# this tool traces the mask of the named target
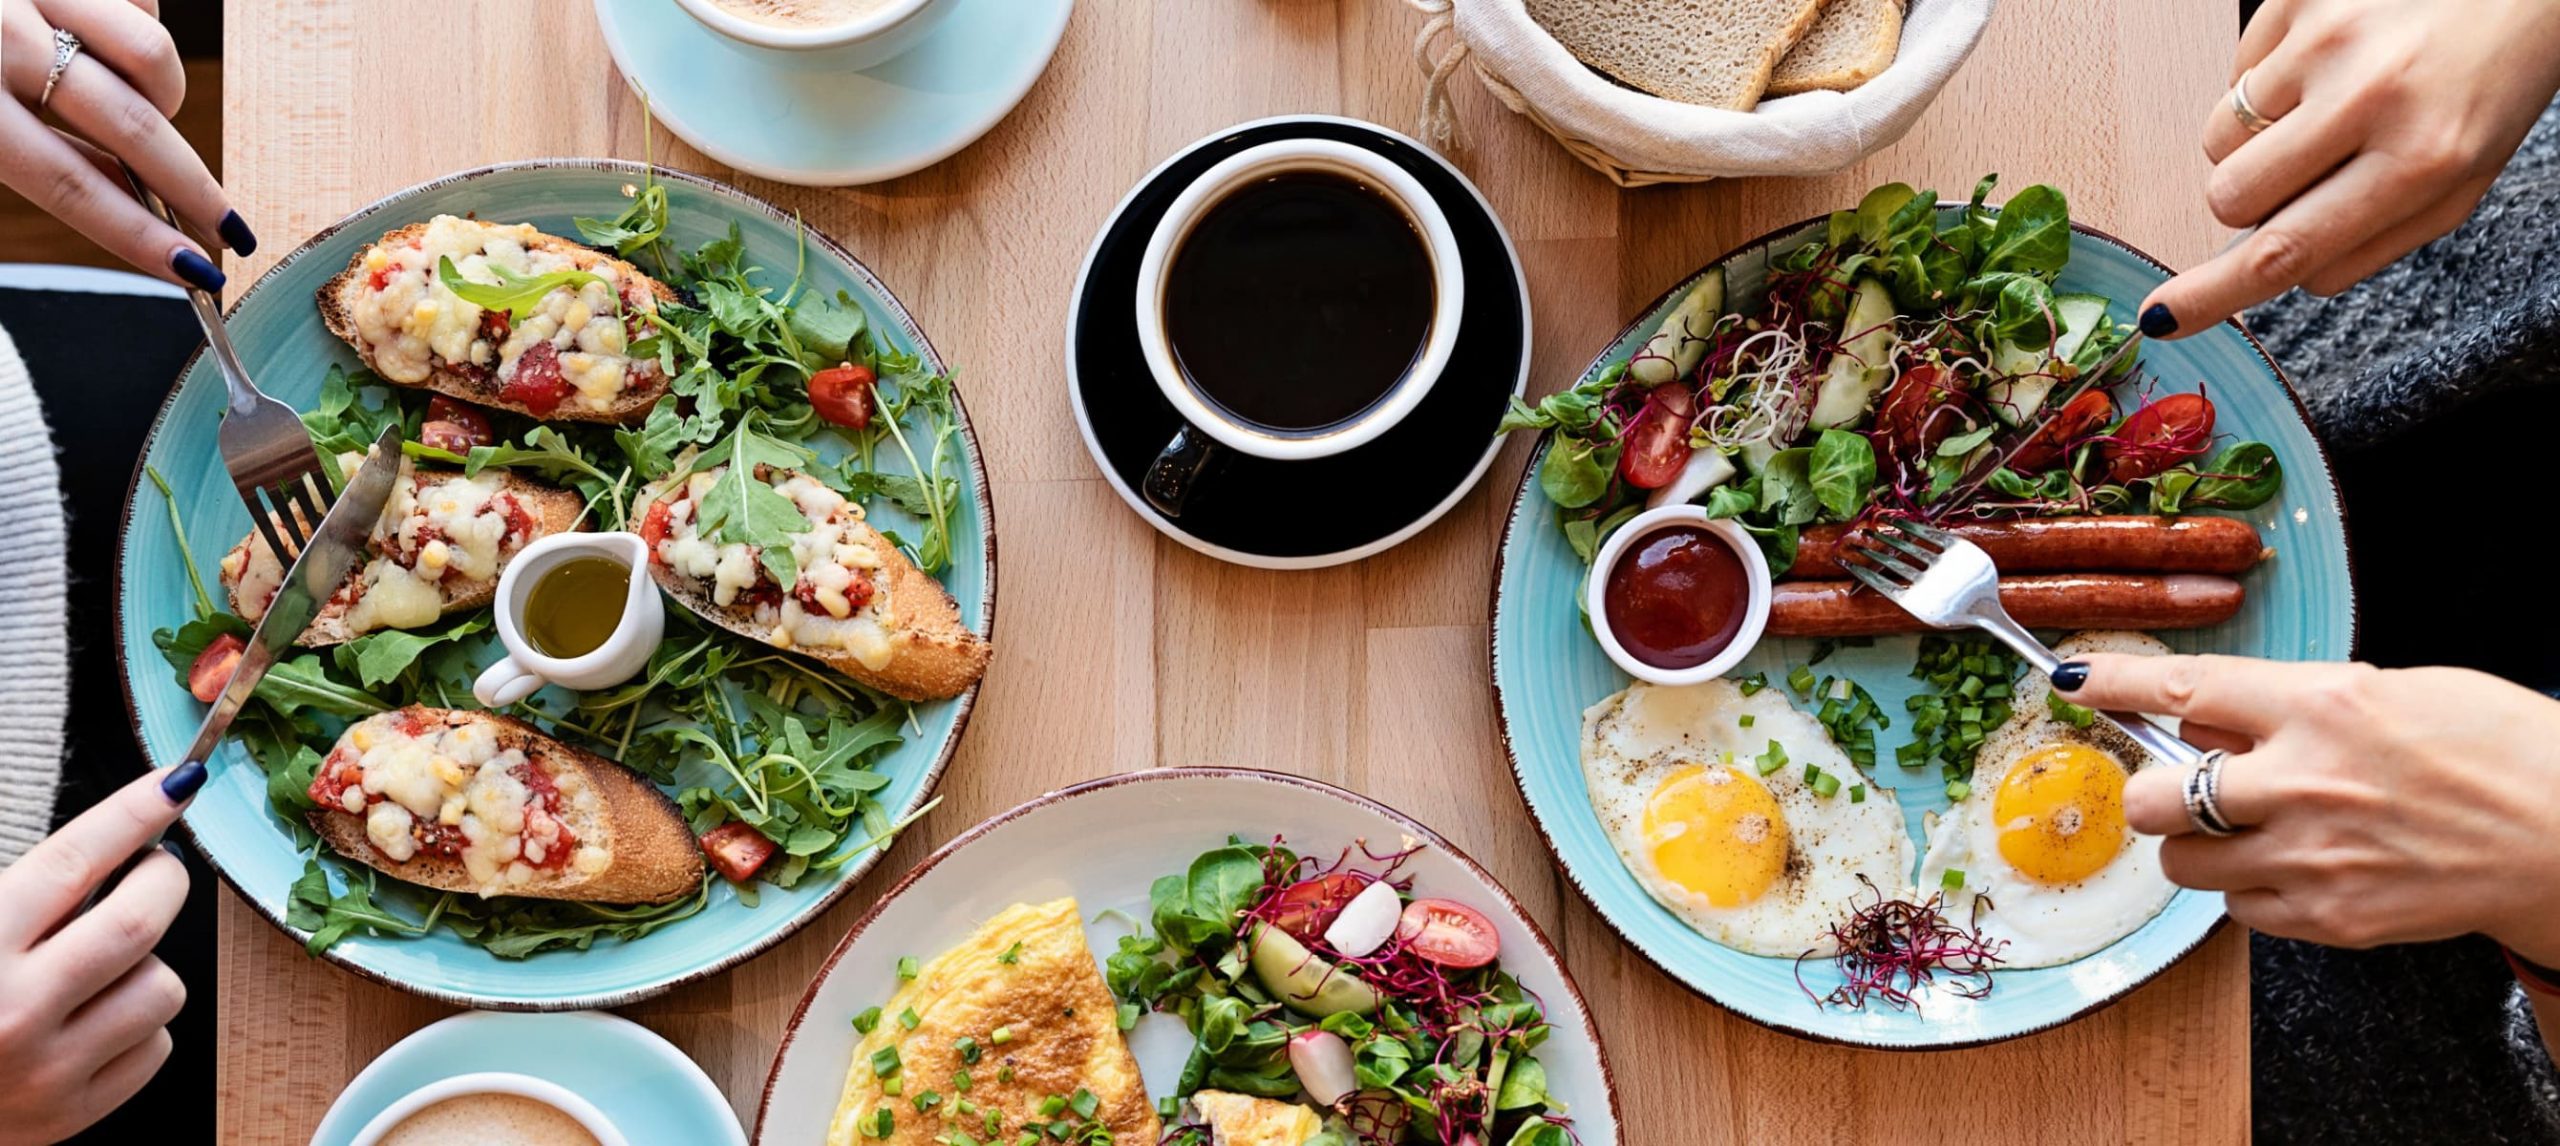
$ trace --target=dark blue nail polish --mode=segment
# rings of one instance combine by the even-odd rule
[[[175,840],[164,838],[158,846],[173,858],[184,864],[186,857],[185,849]]]
[[[191,249],[182,248],[173,255],[171,261],[172,270],[185,282],[209,293],[217,293],[222,290],[227,280],[222,271],[203,255]]]
[[[2165,305],[2155,303],[2142,312],[2139,319],[2140,331],[2147,337],[2165,337],[2174,333],[2180,328],[2177,319]]]
[[[172,803],[183,803],[194,795],[201,787],[207,777],[207,772],[202,762],[188,761],[172,769],[161,781],[161,790]]]
[[[229,211],[221,220],[217,229],[219,236],[234,253],[244,257],[253,254],[258,244],[256,237],[237,211]]]
[[[2049,674],[2049,679],[2054,688],[2067,692],[2075,692],[2085,684],[2088,674],[2088,666],[2080,662],[2066,662],[2055,667]]]

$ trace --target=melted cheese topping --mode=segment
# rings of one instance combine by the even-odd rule
[[[846,651],[866,667],[877,672],[891,661],[896,650],[888,635],[896,623],[875,531],[866,526],[861,506],[807,475],[777,470],[763,479],[797,506],[809,528],[789,534],[798,574],[792,586],[777,586],[779,594],[752,595],[756,586],[774,584],[755,547],[742,543],[720,543],[699,533],[695,509],[728,468],[724,466],[690,476],[669,508],[668,532],[655,548],[656,558],[683,575],[708,582],[713,603],[727,609],[749,596],[753,620],[775,647]]]
[[[449,600],[498,577],[506,560],[532,539],[531,529],[515,534],[517,515],[534,516],[506,491],[503,476],[494,470],[469,478],[450,472],[419,474],[405,465],[369,543],[374,555],[341,592],[355,597],[344,618],[351,633],[418,627],[440,619]],[[263,616],[282,580],[284,568],[261,537],[254,536],[227,554],[219,568],[223,583],[234,588],[240,615],[253,623]]]
[[[463,373],[484,373],[501,387],[512,378],[525,352],[539,342],[556,349],[561,376],[573,391],[566,401],[594,410],[608,409],[637,376],[651,373],[646,361],[628,359],[624,301],[653,314],[655,295],[624,277],[609,259],[587,269],[601,280],[554,287],[523,320],[493,329],[482,308],[455,295],[439,278],[440,259],[451,258],[464,280],[497,283],[496,267],[527,278],[578,268],[570,253],[532,247],[539,233],[530,225],[503,225],[447,216],[433,218],[421,236],[372,246],[360,262],[365,290],[359,291],[351,313],[359,335],[372,348],[372,367],[391,382],[423,383],[439,365]]]
[[[554,854],[568,836],[562,819],[593,820],[599,799],[577,771],[564,771],[552,779],[557,801],[539,801],[525,774],[536,767],[520,749],[500,749],[494,726],[476,723],[453,727],[433,722],[415,736],[405,731],[412,716],[395,710],[350,726],[323,769],[323,781],[351,766],[356,772],[335,797],[338,810],[364,817],[368,841],[387,858],[402,863],[420,854],[423,836],[453,831],[461,838],[457,856],[482,895],[500,894],[531,879],[540,867],[565,865],[578,873],[592,874],[610,865],[610,852],[599,840],[573,839],[565,862]]]

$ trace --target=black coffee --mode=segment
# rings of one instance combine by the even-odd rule
[[[1377,189],[1344,175],[1317,170],[1277,174],[1237,188],[1206,210],[1178,249],[1166,278],[1164,327],[1180,369],[1200,393],[1238,420],[1285,432],[1317,430],[1353,419],[1390,391],[1408,370],[1428,338],[1436,299],[1430,254],[1407,213]]]

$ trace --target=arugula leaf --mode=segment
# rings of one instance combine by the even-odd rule
[[[1869,441],[1863,434],[1835,429],[1824,429],[1807,457],[1806,481],[1817,501],[1833,520],[1848,521],[1863,508],[1876,481],[1876,459]]]
[[[801,301],[790,309],[786,327],[800,345],[802,363],[811,373],[849,360],[855,343],[868,329],[868,318],[859,304],[847,292],[839,291],[835,299],[810,299]]]
[[[252,696],[289,713],[305,709],[333,716],[355,718],[372,715],[395,707],[363,690],[332,679],[318,654],[306,653],[276,662],[258,684]]]
[[[636,258],[642,251],[651,249],[664,237],[668,220],[668,200],[666,190],[654,180],[654,167],[647,185],[636,195],[632,196],[621,213],[611,220],[582,217],[573,218],[573,224],[588,244],[610,248],[626,260]]]
[[[503,310],[509,312],[512,321],[520,322],[531,316],[542,299],[556,289],[567,287],[574,291],[590,283],[605,283],[601,276],[586,271],[567,269],[534,276],[520,275],[495,262],[484,265],[498,280],[495,284],[484,284],[463,277],[449,256],[439,256],[438,277],[444,286],[462,300],[489,310]]]
[[[493,614],[480,610],[430,630],[378,630],[337,646],[332,652],[340,668],[354,673],[364,688],[375,688],[401,677],[428,649],[488,630]]]

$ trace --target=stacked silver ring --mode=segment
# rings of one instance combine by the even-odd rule
[[[2250,73],[2245,69],[2235,80],[2229,94],[2235,118],[2246,131],[2252,134],[2263,132],[2275,122],[2273,118],[2262,115],[2254,106],[2248,94],[2247,83]]]
[[[53,58],[36,106],[39,112],[44,110],[61,79],[82,48],[82,44],[78,37],[68,30],[58,28],[53,31]]]
[[[2206,752],[2195,767],[2187,775],[2184,787],[2184,805],[2191,823],[2200,834],[2213,837],[2226,837],[2235,834],[2238,830],[2223,814],[2219,806],[2219,790],[2222,768],[2229,755],[2226,751],[2215,749]]]

